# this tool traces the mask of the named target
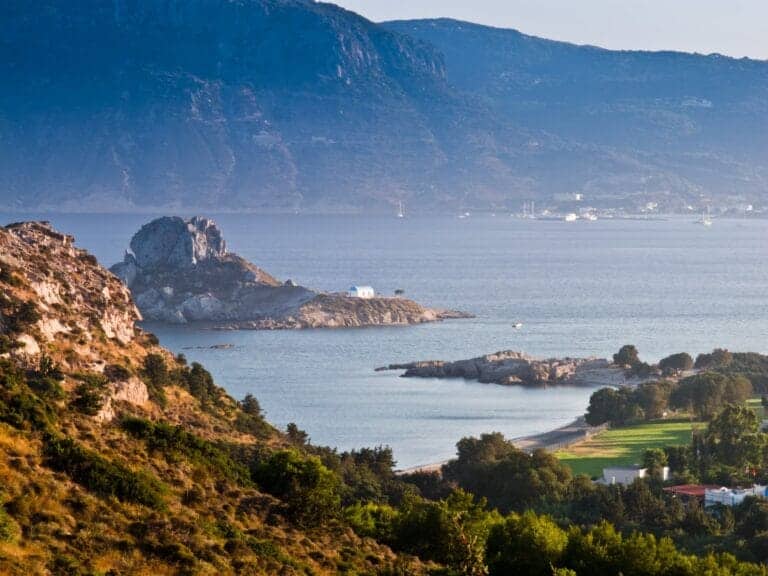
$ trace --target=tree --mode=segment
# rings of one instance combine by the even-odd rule
[[[728,404],[720,414],[709,423],[705,436],[708,450],[718,463],[737,469],[754,468],[760,464],[765,443],[764,436],[759,433],[759,422],[754,411],[742,405]]]
[[[681,353],[673,354],[663,359],[659,362],[659,367],[664,374],[673,374],[693,368],[694,362],[692,358],[688,353],[683,352]]]
[[[644,467],[647,468],[652,476],[660,476],[663,468],[668,465],[668,460],[667,455],[663,449],[659,448],[653,448],[644,450],[642,462]]]
[[[617,353],[613,355],[613,361],[616,365],[632,367],[639,362],[639,357],[637,348],[633,345],[623,345]]]
[[[489,535],[486,547],[486,555],[490,576],[514,574],[524,574],[532,576],[550,576],[554,567],[561,559],[568,542],[568,535],[548,516],[538,516],[530,510],[521,515],[512,514],[502,523],[494,526]]]
[[[694,366],[697,369],[707,369],[720,368],[726,366],[732,362],[733,358],[732,353],[724,349],[716,349],[709,353],[699,354],[696,359]]]
[[[646,420],[662,418],[669,407],[669,399],[673,386],[670,382],[661,381],[659,382],[649,382],[641,384],[635,389],[632,395],[635,402],[639,405],[642,410]]]
[[[742,404],[752,394],[752,386],[749,380],[739,375],[725,375],[714,372],[704,372],[681,380],[671,395],[670,403],[673,407],[690,410],[699,418],[708,420],[715,416],[724,405],[728,403]]]
[[[243,399],[240,403],[240,408],[247,414],[254,417],[261,418],[262,416],[262,412],[260,404],[256,398],[252,394],[248,393]]]
[[[530,454],[520,450],[498,433],[484,434],[479,438],[464,438],[457,445],[459,457],[444,466],[443,475],[446,480],[455,482],[464,489],[480,497],[486,498],[491,506],[504,511],[521,510],[538,503],[549,502],[553,503],[561,501],[567,494],[572,475],[569,468],[548,452],[538,450]]]
[[[262,489],[284,501],[287,506],[289,516],[301,525],[312,526],[319,525],[338,515],[340,508],[340,479],[321,463],[319,458],[312,456],[305,456],[293,448],[272,453],[266,460],[258,462],[252,467],[253,477]]]

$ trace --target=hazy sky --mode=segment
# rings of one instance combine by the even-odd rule
[[[336,3],[376,21],[395,19],[439,17],[444,16],[502,27],[515,28],[525,33],[555,39],[615,48],[660,50],[667,49],[706,53],[717,52],[734,56],[768,59],[768,0],[337,0]]]

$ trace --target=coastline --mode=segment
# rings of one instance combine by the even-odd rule
[[[512,443],[519,449],[530,453],[541,448],[549,452],[568,447],[576,443],[589,438],[595,434],[607,429],[607,425],[591,426],[586,423],[584,416],[579,416],[570,423],[548,431],[512,439]],[[440,473],[442,467],[451,460],[446,460],[441,462],[419,465],[396,471],[396,475],[401,475],[421,472],[426,473]]]

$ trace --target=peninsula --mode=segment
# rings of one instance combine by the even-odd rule
[[[199,217],[186,220],[179,217],[161,217],[143,226],[134,236],[123,261],[110,268],[128,287],[144,319],[174,324],[197,323],[219,328],[244,329],[274,329],[329,328],[416,324],[471,316],[465,313],[425,307],[411,300],[399,297],[381,297],[367,294],[363,297],[346,293],[324,293],[298,285],[291,280],[281,281],[238,255],[228,252],[221,231],[211,219]]]
[[[376,371],[395,370],[404,371],[403,377],[436,378],[461,378],[486,383],[540,387],[560,385],[575,386],[616,386],[638,384],[654,377],[653,371],[640,375],[630,370],[626,366],[601,358],[586,358],[538,359],[520,352],[508,350],[470,359],[451,362],[439,360],[419,361],[377,368]]]

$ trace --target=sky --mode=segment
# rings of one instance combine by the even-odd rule
[[[330,0],[375,21],[398,19],[448,17],[506,28],[514,28],[531,35],[583,44],[591,44],[613,49],[673,50],[704,53],[719,53],[737,57],[768,59],[768,0]]]

